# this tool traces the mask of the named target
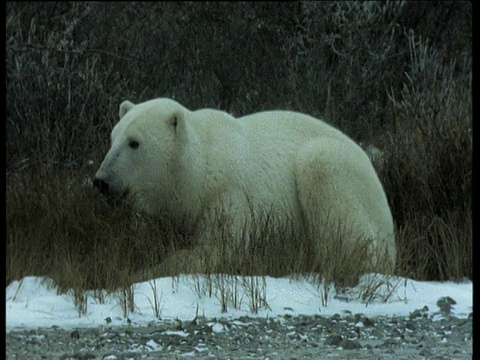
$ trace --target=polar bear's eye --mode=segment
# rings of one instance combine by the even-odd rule
[[[139,142],[135,140],[130,140],[128,144],[130,148],[135,149],[137,149],[139,146]]]

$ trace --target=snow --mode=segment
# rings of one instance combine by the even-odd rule
[[[26,277],[18,281],[13,281],[6,289],[6,330],[10,330],[58,326],[65,329],[84,327],[96,327],[102,325],[115,326],[130,324],[136,326],[146,325],[152,321],[167,320],[192,320],[199,315],[211,319],[229,319],[233,322],[242,316],[271,318],[286,315],[320,315],[327,316],[335,314],[362,313],[367,317],[382,316],[407,316],[415,310],[427,306],[430,316],[440,310],[436,302],[443,297],[449,297],[455,300],[451,312],[456,317],[467,317],[472,311],[473,286],[471,281],[457,282],[432,282],[418,281],[397,277],[383,277],[377,274],[368,274],[363,277],[358,285],[346,294],[336,294],[333,285],[325,286],[304,278],[239,277],[224,275],[211,275],[207,277],[196,275],[185,275],[162,278],[132,285],[135,311],[126,310],[123,292],[112,293],[87,291],[84,313],[80,314],[74,300],[73,292],[59,294],[52,280],[44,277]],[[223,331],[223,325],[217,323],[215,331]],[[369,290],[376,288],[375,296],[371,296]]]

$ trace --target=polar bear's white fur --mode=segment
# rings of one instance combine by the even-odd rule
[[[392,216],[383,188],[367,155],[357,144],[344,134],[323,121],[304,114],[288,111],[265,111],[236,119],[225,112],[209,109],[191,111],[171,99],[160,98],[135,105],[127,100],[120,105],[120,120],[111,133],[111,147],[96,174],[95,182],[109,197],[126,199],[138,209],[150,214],[160,214],[179,224],[185,231],[198,237],[200,243],[208,242],[208,233],[214,213],[220,207],[231,221],[234,234],[239,234],[237,241],[245,241],[239,228],[249,226],[252,214],[273,211],[279,219],[292,219],[301,226],[309,228],[317,243],[317,252],[322,248],[321,242],[333,239],[340,228],[346,229],[344,243],[350,247],[361,238],[371,240],[370,263],[377,264],[380,257],[385,260],[380,271],[393,272],[396,259],[396,249]]]

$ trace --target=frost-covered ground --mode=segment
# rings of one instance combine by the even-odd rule
[[[133,285],[133,299],[136,309],[132,312],[125,312],[124,301],[125,297],[119,293],[115,294],[96,294],[87,291],[85,312],[80,316],[74,301],[73,293],[59,294],[49,279],[37,277],[27,277],[20,281],[14,281],[6,288],[6,330],[57,326],[66,329],[104,325],[108,322],[109,326],[132,324],[143,325],[159,318],[165,319],[191,320],[198,316],[209,318],[237,318],[243,316],[270,318],[285,315],[318,315],[327,316],[343,312],[362,313],[367,317],[384,316],[407,316],[413,311],[427,306],[431,312],[439,311],[438,300],[444,297],[452,298],[456,303],[451,305],[451,313],[459,318],[466,317],[472,312],[472,281],[466,281],[461,283],[447,282],[425,282],[399,278],[388,278],[376,292],[376,297],[368,297],[368,289],[379,283],[378,277],[363,278],[363,282],[347,294],[335,294],[334,290],[312,285],[310,281],[285,278],[240,278],[216,276],[212,275],[209,280],[199,276],[182,276],[174,278],[162,278],[147,282]],[[369,301],[361,301],[358,294],[366,295]],[[252,312],[252,307],[257,308],[257,313]]]

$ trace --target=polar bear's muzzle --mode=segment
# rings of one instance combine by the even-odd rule
[[[129,190],[121,191],[120,191],[106,181],[100,178],[96,177],[93,182],[93,186],[98,189],[99,189],[100,193],[105,196],[108,200],[110,200],[114,201],[123,199],[127,194]]]
[[[108,197],[109,191],[109,184],[101,179],[95,178],[93,182],[93,186],[99,189],[101,194]]]

